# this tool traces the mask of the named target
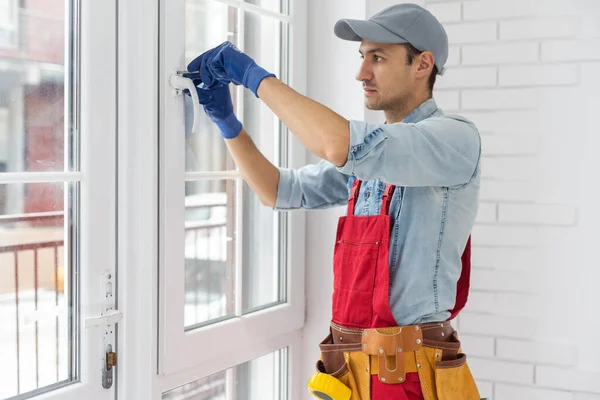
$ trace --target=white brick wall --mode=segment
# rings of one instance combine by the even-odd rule
[[[600,241],[587,239],[594,236],[600,220],[597,204],[586,184],[597,181],[596,171],[600,170],[600,157],[596,157],[598,141],[597,108],[600,91],[600,0],[425,0],[425,6],[444,23],[451,45],[447,74],[438,78],[434,95],[441,98],[441,105],[474,121],[482,136],[482,183],[479,209],[473,234],[473,268],[469,303],[458,318],[459,333],[482,396],[494,400],[600,400],[600,351],[585,351],[587,345],[597,337],[600,324],[586,323],[586,319],[595,320],[596,308],[590,301],[600,279],[594,252]],[[576,326],[565,325],[566,321],[577,321]]]
[[[475,67],[471,68],[456,69],[452,71],[453,73],[441,78],[436,86],[439,89],[455,88],[474,87],[495,87],[497,84],[497,69],[494,67]]]
[[[536,249],[512,247],[510,248],[498,246],[497,244],[492,244],[492,247],[474,246],[472,250],[472,262],[475,267],[482,267],[499,270],[506,269],[522,271],[535,266],[538,255]],[[519,190],[519,187],[515,187],[515,190]],[[509,187],[507,190],[511,190]]]
[[[495,399],[498,400],[531,399],[550,400],[573,400],[573,395],[569,393],[542,389],[537,389],[519,386],[504,384],[497,384],[495,392]]]
[[[486,337],[467,335],[460,335],[460,339],[463,346],[469,349],[469,356],[482,357],[493,357],[495,350],[495,342],[494,338],[490,337]]]
[[[576,393],[574,396],[573,400],[600,400],[600,395],[591,394],[585,393]]]
[[[499,86],[503,87],[514,86],[543,86],[566,85],[572,85],[577,84],[579,77],[579,69],[577,64],[571,63],[566,64],[536,65],[523,66],[519,65],[515,66],[501,66],[499,69]]]
[[[538,242],[536,235],[538,231],[533,227],[522,226],[516,227],[496,224],[494,225],[476,225],[473,230],[473,236],[478,238],[476,244],[480,246],[503,246],[526,247],[534,247]]]
[[[517,201],[533,201],[537,198],[536,187],[530,183],[524,182],[514,182],[504,181],[486,180],[482,186],[480,192],[480,196],[481,200]]]
[[[462,6],[460,2],[456,3],[448,3],[430,4],[429,9],[442,23],[451,22],[456,22],[461,20],[462,16]]]
[[[487,42],[495,40],[497,37],[497,23],[481,22],[470,23],[447,24],[446,29],[449,39],[449,43],[453,44],[462,43],[470,43]]]
[[[553,343],[543,343],[532,341],[527,341],[507,339],[497,339],[496,347],[497,357],[505,359],[544,364],[557,364],[565,366],[571,366],[575,365],[576,359],[576,348],[570,346],[560,345]]]
[[[537,152],[539,138],[535,135],[531,135],[527,134],[523,135],[495,135],[481,134],[482,146],[482,154],[485,156],[506,156],[510,155],[529,156],[535,155]]]
[[[498,222],[503,223],[528,224],[535,225],[562,225],[566,226],[575,225],[577,218],[576,211],[573,207],[565,205],[524,204],[503,203],[498,206]]]
[[[520,156],[508,157],[490,157],[482,156],[482,165],[485,164],[485,169],[482,169],[482,178],[488,178],[504,180],[519,181],[531,181],[538,175],[539,169],[536,157],[524,157]]]
[[[499,38],[503,40],[537,39],[546,38],[557,38],[570,37],[574,36],[577,32],[578,27],[576,18],[572,17],[557,17],[535,20],[521,20],[501,21],[499,24]]]
[[[484,112],[475,112],[463,111],[462,115],[476,122],[480,132],[485,134],[489,133],[496,134],[511,134],[520,136],[534,134],[540,132],[539,124],[537,121],[539,117],[535,111],[512,110],[509,112],[495,110]],[[489,149],[483,149],[486,151]]]
[[[569,368],[550,366],[536,366],[535,380],[538,385],[554,387],[566,390],[596,393],[600,393],[600,373],[596,373],[579,371]]]
[[[470,360],[468,357],[468,362],[474,370],[478,372],[477,376],[481,379],[497,381],[503,381],[519,383],[528,383],[532,381],[534,374],[534,369],[533,365],[529,364],[511,362],[495,360],[470,357]]]
[[[600,60],[600,39],[592,38],[594,39],[578,40],[560,40],[546,42],[541,44],[541,61],[575,61]]]
[[[462,109],[467,110],[508,110],[515,109],[519,110],[528,109],[535,109],[539,102],[539,92],[536,88],[513,89],[501,89],[470,90],[466,90],[462,91]]]
[[[490,41],[490,43],[474,45],[466,45],[462,46],[462,64],[467,65],[480,65],[521,63],[536,63],[539,59],[540,43],[532,42],[497,42]],[[452,35],[451,31],[447,34]]]
[[[489,223],[493,223],[497,221],[497,203],[480,202],[477,216],[476,218],[477,222],[483,223],[487,222]]]
[[[535,339],[539,333],[539,325],[533,318],[525,317],[502,316],[479,313],[469,312],[464,311],[458,317],[459,327],[461,334],[475,335],[479,335],[491,337],[500,337],[530,339]],[[464,349],[468,354],[468,349]],[[477,375],[477,371],[473,372]]]

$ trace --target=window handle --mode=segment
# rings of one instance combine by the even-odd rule
[[[188,90],[192,98],[193,102],[193,118],[192,133],[196,134],[199,133],[199,123],[200,113],[201,113],[199,100],[195,85],[192,79],[187,77],[182,76],[190,73],[186,71],[176,71],[170,76],[169,81],[170,85],[174,88],[177,96],[182,95],[184,90]]]

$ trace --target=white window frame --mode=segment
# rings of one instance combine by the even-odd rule
[[[119,331],[119,353],[122,360],[128,360],[117,370],[119,377],[118,394],[120,398],[160,400],[164,392],[285,347],[289,350],[288,392],[290,398],[299,398],[305,382],[299,377],[301,366],[301,331],[305,317],[304,269],[305,239],[305,218],[302,212],[289,213],[288,242],[287,303],[185,333],[183,325],[183,268],[171,268],[159,259],[158,182],[159,177],[158,164],[159,120],[173,147],[184,148],[183,101],[181,97],[165,99],[165,114],[159,114],[159,84],[161,93],[172,93],[167,79],[174,69],[184,69],[184,0],[131,0],[118,3],[119,29],[119,123],[119,237],[118,276],[121,281],[118,308],[125,313]],[[289,84],[301,93],[306,90],[306,4],[298,0],[290,0],[289,51]],[[159,56],[159,9],[167,6],[171,22],[161,20],[160,24],[180,24],[169,36],[169,46],[160,46],[164,53]],[[289,167],[300,167],[306,163],[305,148],[289,134],[288,163]],[[176,179],[183,194],[184,168],[180,160],[171,160],[172,155],[164,154],[169,179]],[[164,309],[166,295],[180,300],[180,314]],[[176,219],[183,225],[183,206],[179,203],[160,205],[176,209]],[[183,230],[180,229],[173,243],[183,243]],[[221,0],[225,4],[241,6],[241,2],[233,0]],[[157,60],[164,57],[160,75]],[[170,276],[166,281],[159,281],[159,264],[161,276]],[[184,265],[182,260],[173,265]]]
[[[79,208],[78,267],[77,274],[65,269],[65,287],[69,286],[69,278],[78,276],[78,288],[74,302],[78,310],[67,310],[74,313],[72,324],[77,325],[79,348],[74,348],[75,356],[69,360],[75,370],[76,380],[66,384],[45,386],[37,390],[15,397],[39,400],[78,400],[82,399],[107,400],[114,398],[116,385],[109,389],[102,388],[103,327],[86,327],[86,319],[100,316],[105,295],[100,281],[104,270],[115,274],[116,234],[116,107],[116,18],[114,2],[102,2],[82,0],[74,0],[76,19],[79,23],[75,30],[75,43],[69,37],[72,30],[69,9],[66,3],[65,28],[65,93],[64,132],[65,144],[71,141],[70,135],[77,135],[79,148],[71,149],[81,161],[79,171],[69,171],[70,160],[69,151],[65,151],[65,170],[52,172],[22,172],[0,173],[0,184],[55,182],[71,182],[78,185]],[[79,116],[79,129],[71,132],[69,104],[72,100],[77,111],[75,115]],[[71,229],[68,217],[68,194],[65,192],[65,236]],[[72,98],[69,83],[74,78],[78,97]],[[70,259],[71,243],[65,242],[65,260]],[[72,62],[76,62],[72,78],[67,76],[73,66]],[[70,60],[71,55],[75,56],[76,60]],[[73,55],[70,46],[75,48]]]

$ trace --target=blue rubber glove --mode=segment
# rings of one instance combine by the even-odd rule
[[[223,138],[232,139],[238,136],[242,129],[242,124],[237,118],[234,113],[233,105],[228,84],[217,83],[210,88],[200,87],[196,87],[199,99],[199,103],[202,104],[205,112],[218,127]],[[185,90],[185,94],[189,95],[189,91]]]
[[[199,71],[202,80],[206,86],[210,88],[217,82],[225,84],[232,82],[237,85],[242,85],[250,90],[258,97],[257,91],[259,86],[263,79],[270,76],[275,77],[275,75],[258,66],[253,59],[241,51],[234,45],[231,42],[227,41],[220,45],[202,54],[188,64],[187,70],[191,72]]]

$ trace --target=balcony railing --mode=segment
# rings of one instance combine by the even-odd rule
[[[40,236],[48,238],[44,233],[30,234],[36,230],[53,229],[63,237],[63,212],[18,215],[0,216],[0,228],[14,237],[13,232],[24,231],[29,232],[29,237],[25,234],[17,235],[22,243],[0,246],[0,317],[3,323],[0,327],[0,352],[3,356],[4,371],[11,371],[12,376],[4,376],[0,399],[68,380],[71,351],[69,345],[68,301],[65,297],[63,262],[64,256],[64,239],[54,240],[40,240]],[[226,221],[207,221],[185,222],[186,280],[185,314],[192,317],[192,324],[226,315],[225,294],[227,290],[227,272]],[[225,391],[224,386],[218,388],[214,385],[223,380],[213,378],[194,387],[194,393],[202,392],[199,398],[209,398]],[[195,208],[226,206],[210,204],[190,207]],[[179,393],[175,398],[187,398],[183,393]]]

